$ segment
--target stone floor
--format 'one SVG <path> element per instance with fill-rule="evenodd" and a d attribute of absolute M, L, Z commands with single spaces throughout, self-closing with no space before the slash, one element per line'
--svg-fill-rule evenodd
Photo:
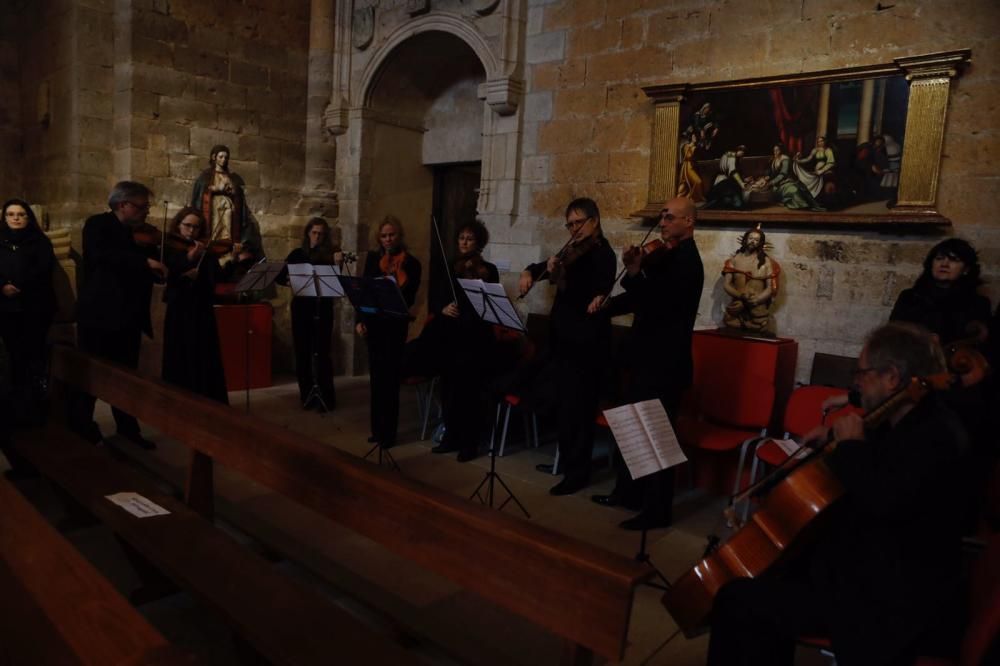
<path fill-rule="evenodd" d="M 402 641 L 427 664 L 556 664 L 561 646 L 557 639 L 437 576 L 223 468 L 217 470 L 220 524 L 276 562 L 288 573 L 311 583 L 393 640 Z M 536 471 L 535 464 L 552 461 L 554 443 L 546 440 L 544 426 L 541 449 L 525 448 L 520 429 L 513 431 L 506 456 L 498 460 L 498 471 L 537 523 L 631 557 L 639 549 L 639 534 L 621 530 L 617 524 L 631 513 L 592 504 L 590 494 L 608 492 L 614 480 L 607 465 L 608 435 L 603 435 L 596 446 L 594 483 L 589 489 L 568 497 L 551 497 L 547 491 L 556 478 Z M 249 413 L 361 457 L 368 449 L 367 379 L 356 378 L 337 381 L 338 408 L 325 416 L 299 409 L 295 384 L 285 382 L 249 393 Z M 659 601 L 661 592 L 644 586 L 636 594 L 625 664 L 686 666 L 704 663 L 707 638 L 684 639 Z M 720 531 L 723 500 L 689 490 L 678 494 L 674 528 L 651 531 L 648 546 L 652 562 L 672 581 L 696 562 L 703 549 L 707 534 Z M 454 454 L 431 455 L 432 441 L 419 441 L 420 428 L 414 391 L 404 387 L 400 440 L 405 443 L 392 450 L 403 474 L 467 498 L 486 473 L 489 460 L 485 455 L 467 464 L 457 463 Z M 180 594 L 140 607 L 170 640 L 208 655 L 210 663 L 233 664 L 242 663 L 222 623 L 186 595 Z M 72 532 L 71 539 L 125 593 L 137 585 L 112 536 L 101 527 Z M 122 444 L 122 449 L 132 460 L 175 488 L 182 482 L 188 450 L 148 430 L 145 434 L 159 445 L 150 454 Z M 21 487 L 51 516 L 59 512 L 42 482 L 29 482 Z M 99 403 L 98 418 L 104 432 L 113 432 L 108 408 Z M 245 392 L 230 394 L 233 409 L 246 409 Z M 803 653 L 797 661 L 802 664 L 823 663 L 815 653 Z M 513 503 L 503 510 L 520 516 Z"/>

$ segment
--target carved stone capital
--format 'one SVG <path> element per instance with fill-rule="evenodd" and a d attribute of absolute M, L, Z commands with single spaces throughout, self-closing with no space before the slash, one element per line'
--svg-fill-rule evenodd
<path fill-rule="evenodd" d="M 642 90 L 656 105 L 667 104 L 680 104 L 688 96 L 690 84 L 676 84 L 674 85 L 663 85 L 643 87 Z"/>
<path fill-rule="evenodd" d="M 498 115 L 504 116 L 514 114 L 519 106 L 524 90 L 524 82 L 512 77 L 504 77 L 488 80 L 480 89 L 485 92 L 484 99 Z"/>
<path fill-rule="evenodd" d="M 349 126 L 349 111 L 346 102 L 342 100 L 330 102 L 324 112 L 324 124 L 326 131 L 333 135 L 340 135 L 345 134 Z"/>

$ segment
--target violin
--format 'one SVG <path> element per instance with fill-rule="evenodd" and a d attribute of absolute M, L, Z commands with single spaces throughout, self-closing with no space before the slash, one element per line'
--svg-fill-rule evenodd
<path fill-rule="evenodd" d="M 204 253 L 218 257 L 223 256 L 233 251 L 234 244 L 232 240 L 223 239 L 208 241 L 201 241 L 198 239 L 190 239 L 174 232 L 168 232 L 166 239 L 166 246 L 171 249 L 182 251 L 189 251 L 197 242 L 201 242 L 204 247 Z"/>
<path fill-rule="evenodd" d="M 734 505 L 746 497 L 758 497 L 759 505 L 751 520 L 737 531 L 727 542 L 706 555 L 696 566 L 678 579 L 662 597 L 662 603 L 687 637 L 694 637 L 705 627 L 717 592 L 723 585 L 736 578 L 756 577 L 787 558 L 789 551 L 800 545 L 805 533 L 813 533 L 817 520 L 844 494 L 844 488 L 827 463 L 826 458 L 835 447 L 831 429 L 827 441 L 802 458 L 793 456 L 770 475 L 733 498 Z M 968 384 L 986 373 L 988 365 L 982 355 L 971 351 L 955 361 L 963 370 L 957 373 L 947 372 L 921 378 L 917 377 L 863 417 L 865 429 L 876 427 L 904 404 L 918 402 L 931 391 L 942 391 Z"/>
<path fill-rule="evenodd" d="M 129 223 L 129 230 L 131 231 L 133 240 L 138 246 L 145 248 L 160 248 L 163 238 L 162 232 L 155 226 L 146 222 Z"/>
<path fill-rule="evenodd" d="M 480 253 L 476 251 L 463 256 L 459 256 L 455 261 L 452 270 L 454 277 L 465 279 L 475 279 L 486 280 L 491 276 L 487 266 Z"/>
<path fill-rule="evenodd" d="M 404 262 L 407 256 L 406 251 L 400 250 L 394 254 L 387 252 L 379 259 L 379 268 L 384 275 L 394 277 L 398 286 L 402 289 L 408 280 L 408 276 L 403 267 Z"/>

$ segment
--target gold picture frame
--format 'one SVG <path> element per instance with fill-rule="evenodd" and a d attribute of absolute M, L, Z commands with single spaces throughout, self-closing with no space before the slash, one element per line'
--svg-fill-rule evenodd
<path fill-rule="evenodd" d="M 677 195 L 691 196 L 699 206 L 699 224 L 744 226 L 761 222 L 773 227 L 823 227 L 934 228 L 952 224 L 935 207 L 948 101 L 952 85 L 972 59 L 969 49 L 893 59 L 891 63 L 818 72 L 710 83 L 653 85 L 642 89 L 654 106 L 647 204 L 632 216 L 656 219 L 664 202 Z"/>

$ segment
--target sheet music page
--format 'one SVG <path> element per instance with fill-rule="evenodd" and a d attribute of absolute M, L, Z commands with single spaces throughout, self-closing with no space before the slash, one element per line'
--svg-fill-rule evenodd
<path fill-rule="evenodd" d="M 659 400 L 654 399 L 641 402 L 635 404 L 637 414 L 648 435 L 661 469 L 667 469 L 687 461 L 686 457 L 681 449 L 669 418 L 662 404 Z"/>
<path fill-rule="evenodd" d="M 496 310 L 499 317 L 498 321 L 494 322 L 513 329 L 524 332 L 526 330 L 513 304 L 510 300 L 501 284 L 497 283 L 484 283 L 484 288 Z"/>
<path fill-rule="evenodd" d="M 299 264 L 288 264 L 288 271 L 289 283 L 294 296 L 310 296 L 314 295 L 314 291 L 312 283 L 312 273 L 314 266 L 308 263 L 303 263 Z"/>
<path fill-rule="evenodd" d="M 484 315 L 484 298 L 481 292 L 484 290 L 485 283 L 480 279 L 472 279 L 456 278 L 459 285 L 465 293 L 476 313 L 481 315 L 489 321 L 490 314 L 487 307 Z"/>
<path fill-rule="evenodd" d="M 625 405 L 620 407 L 609 409 L 603 412 L 624 459 L 632 479 L 638 479 L 663 469 L 650 440 L 649 436 L 638 415 L 635 405 Z"/>
<path fill-rule="evenodd" d="M 794 456 L 797 458 L 803 458 L 809 454 L 810 448 L 802 446 L 793 439 L 771 439 L 787 456 Z"/>

